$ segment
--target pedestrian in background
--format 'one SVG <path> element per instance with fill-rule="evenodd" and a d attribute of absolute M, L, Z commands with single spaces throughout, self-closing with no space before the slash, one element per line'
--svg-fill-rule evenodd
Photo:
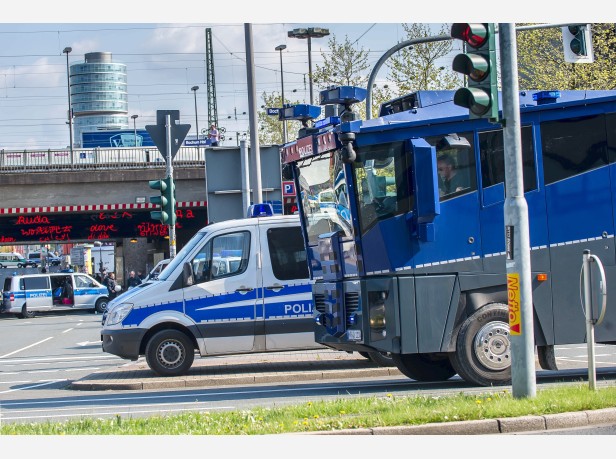
<path fill-rule="evenodd" d="M 208 139 L 209 137 L 211 143 L 209 144 L 212 146 L 218 146 L 218 141 L 219 143 L 220 137 L 219 132 L 214 123 L 212 123 L 208 133 Z"/>
<path fill-rule="evenodd" d="M 130 289 L 135 287 L 141 284 L 142 282 L 140 278 L 135 276 L 135 271 L 130 271 L 129 278 L 127 281 L 127 289 Z"/>

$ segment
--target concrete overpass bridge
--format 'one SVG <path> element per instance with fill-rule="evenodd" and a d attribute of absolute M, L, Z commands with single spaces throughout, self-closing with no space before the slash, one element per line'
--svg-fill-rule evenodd
<path fill-rule="evenodd" d="M 168 226 L 151 219 L 149 212 L 157 208 L 148 199 L 158 192 L 149 188 L 148 181 L 164 178 L 166 174 L 166 165 L 156 148 L 74 149 L 72 158 L 67 150 L 25 151 L 0 151 L 0 246 L 46 245 L 60 246 L 66 254 L 72 245 L 97 241 L 116 246 L 116 275 L 122 279 L 129 270 L 149 270 L 161 259 L 168 257 Z M 245 211 L 242 207 L 240 155 L 240 147 L 219 147 L 213 148 L 181 147 L 174 159 L 174 180 L 176 184 L 177 215 L 176 234 L 178 251 L 195 233 L 212 219 L 208 207 L 208 202 L 218 209 L 216 221 L 242 217 Z M 267 172 L 262 174 L 264 200 L 281 201 L 280 163 L 277 146 L 261 147 L 262 169 L 265 160 Z"/>

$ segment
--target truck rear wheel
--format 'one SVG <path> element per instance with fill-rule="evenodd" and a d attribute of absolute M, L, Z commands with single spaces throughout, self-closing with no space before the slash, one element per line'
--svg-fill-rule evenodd
<path fill-rule="evenodd" d="M 367 352 L 367 358 L 378 365 L 382 367 L 395 367 L 396 365 L 393 360 L 390 353 L 382 352 Z"/>
<path fill-rule="evenodd" d="M 392 360 L 401 372 L 408 377 L 417 381 L 423 382 L 436 381 L 445 381 L 457 373 L 452 366 L 448 358 L 441 355 L 425 354 L 392 354 Z"/>
<path fill-rule="evenodd" d="M 511 380 L 511 350 L 508 306 L 500 303 L 495 303 L 484 306 L 466 319 L 460 328 L 456 343 L 456 352 L 451 355 L 451 363 L 461 377 L 468 382 L 479 385 L 485 386 L 509 384 Z"/>
<path fill-rule="evenodd" d="M 193 363 L 194 357 L 194 348 L 191 339 L 184 333 L 180 331 L 172 329 L 159 331 L 150 338 L 147 344 L 145 352 L 146 360 L 150 368 L 159 375 L 164 376 L 178 376 L 186 374 Z"/>

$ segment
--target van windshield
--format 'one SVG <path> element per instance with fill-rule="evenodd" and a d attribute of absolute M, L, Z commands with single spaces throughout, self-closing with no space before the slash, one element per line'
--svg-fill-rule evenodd
<path fill-rule="evenodd" d="M 207 234 L 207 231 L 201 230 L 190 239 L 188 243 L 184 246 L 164 269 L 159 276 L 157 280 L 167 280 L 171 273 L 175 270 L 178 265 L 182 264 L 189 253 L 198 245 L 200 245 L 201 242 Z"/>

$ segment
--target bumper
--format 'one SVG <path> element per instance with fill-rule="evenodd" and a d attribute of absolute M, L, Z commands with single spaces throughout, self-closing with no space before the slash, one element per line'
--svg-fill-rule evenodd
<path fill-rule="evenodd" d="M 138 360 L 140 345 L 143 337 L 147 331 L 146 329 L 137 329 L 111 330 L 103 330 L 101 334 L 102 350 L 105 352 L 116 355 L 122 358 L 132 360 Z"/>

